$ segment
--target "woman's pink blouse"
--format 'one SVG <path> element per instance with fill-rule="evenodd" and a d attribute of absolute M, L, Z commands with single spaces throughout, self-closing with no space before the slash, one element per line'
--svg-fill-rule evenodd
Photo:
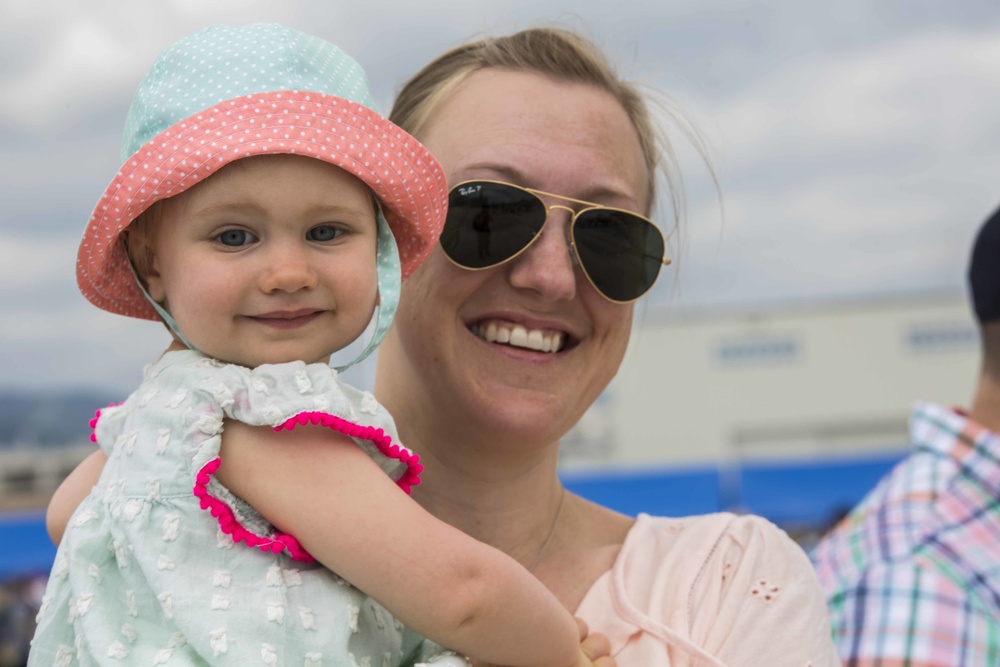
<path fill-rule="evenodd" d="M 576 613 L 594 631 L 604 633 L 610 639 L 618 667 L 823 667 L 840 665 L 832 642 L 824 595 L 805 552 L 780 529 L 760 517 L 715 514 L 677 519 L 640 515 L 629 533 L 613 567 L 594 583 Z"/>

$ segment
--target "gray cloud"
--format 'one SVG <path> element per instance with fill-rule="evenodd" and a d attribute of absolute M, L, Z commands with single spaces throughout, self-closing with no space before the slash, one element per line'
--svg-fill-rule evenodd
<path fill-rule="evenodd" d="M 135 84 L 159 51 L 172 41 L 211 22 L 278 20 L 332 40 L 357 58 L 368 70 L 377 102 L 385 111 L 402 81 L 435 55 L 474 36 L 557 22 L 586 31 L 620 64 L 622 72 L 672 96 L 708 138 L 723 192 L 723 217 L 706 173 L 689 147 L 680 151 L 691 200 L 681 257 L 649 299 L 652 315 L 708 305 L 961 288 L 968 243 L 979 223 L 1000 199 L 1000 127 L 1000 11 L 993 0 L 967 0 L 961 3 L 855 0 L 836 4 L 687 0 L 616 3 L 588 0 L 575 3 L 571 14 L 556 2 L 510 2 L 360 3 L 173 0 L 153 3 L 0 0 L 0 195 L 0 350 L 7 362 L 0 372 L 0 385 L 94 385 L 127 390 L 168 338 L 160 325 L 111 316 L 88 305 L 76 291 L 73 265 L 77 240 L 95 202 L 117 168 L 120 130 Z"/>

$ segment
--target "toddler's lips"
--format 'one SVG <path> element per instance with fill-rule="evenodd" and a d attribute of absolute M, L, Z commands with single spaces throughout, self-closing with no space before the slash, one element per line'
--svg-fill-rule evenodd
<path fill-rule="evenodd" d="M 247 316 L 247 318 L 253 321 L 275 329 L 295 329 L 306 325 L 319 317 L 325 311 L 312 309 L 303 309 L 305 310 L 272 312 L 254 316 Z"/>

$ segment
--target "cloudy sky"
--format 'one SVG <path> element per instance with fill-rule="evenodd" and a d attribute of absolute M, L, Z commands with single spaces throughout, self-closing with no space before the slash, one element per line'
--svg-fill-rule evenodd
<path fill-rule="evenodd" d="M 961 291 L 968 246 L 979 223 L 1000 203 L 1000 4 L 995 0 L 842 0 L 838 2 L 763 0 L 429 0 L 424 2 L 209 0 L 0 0 L 0 359 L 0 388 L 96 387 L 125 392 L 138 382 L 140 368 L 166 344 L 166 333 L 156 325 L 110 315 L 89 305 L 75 290 L 74 263 L 79 236 L 99 195 L 116 171 L 121 128 L 135 85 L 163 46 L 213 22 L 280 21 L 338 43 L 367 69 L 378 103 L 386 110 L 401 83 L 433 56 L 474 36 L 556 23 L 584 31 L 609 53 L 625 77 L 646 83 L 670 97 L 703 136 L 721 187 L 721 205 L 694 150 L 680 149 L 689 202 L 678 262 L 649 298 L 648 313 L 659 316 L 699 309 Z"/>

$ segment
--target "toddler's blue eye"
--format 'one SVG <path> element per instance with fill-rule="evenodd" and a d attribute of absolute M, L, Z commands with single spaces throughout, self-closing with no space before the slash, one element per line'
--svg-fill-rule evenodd
<path fill-rule="evenodd" d="M 248 231 L 239 229 L 231 229 L 221 233 L 215 238 L 222 244 L 231 247 L 238 247 L 253 242 L 254 238 Z"/>
<path fill-rule="evenodd" d="M 322 242 L 330 241 L 338 237 L 343 232 L 335 226 L 329 225 L 321 225 L 310 230 L 307 234 L 307 239 L 311 241 Z"/>

